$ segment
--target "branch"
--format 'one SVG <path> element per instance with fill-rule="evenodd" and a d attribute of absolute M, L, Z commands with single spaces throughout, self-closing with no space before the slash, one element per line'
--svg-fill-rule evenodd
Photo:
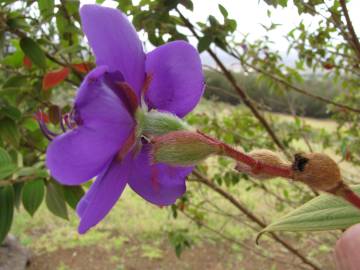
<path fill-rule="evenodd" d="M 290 262 L 282 260 L 278 258 L 272 254 L 274 256 L 267 255 L 266 253 L 258 251 L 250 246 L 245 244 L 241 241 L 236 240 L 236 239 L 221 232 L 213 228 L 204 222 L 200 220 L 196 219 L 190 215 L 184 210 L 185 211 L 181 211 L 182 214 L 189 219 L 202 227 L 228 241 L 248 250 L 249 250 L 258 256 L 266 259 L 270 259 L 279 263 L 279 264 L 286 265 L 284 264 L 290 265 L 293 267 L 295 266 L 301 269 L 307 269 L 300 265 L 296 265 Z"/>
<path fill-rule="evenodd" d="M 43 50 L 46 57 L 51 61 L 61 66 L 69 68 L 78 78 L 79 80 L 83 80 L 83 75 L 76 70 L 73 66 L 66 63 L 58 59 L 52 55 L 48 52 Z M 23 38 L 27 37 L 26 33 L 18 29 L 7 28 L 6 30 L 10 31 L 9 32 L 14 34 L 20 38 Z"/>
<path fill-rule="evenodd" d="M 288 151 L 276 135 L 265 118 L 263 117 L 257 109 L 255 104 L 249 97 L 245 92 L 237 83 L 233 75 L 225 66 L 222 62 L 212 50 L 208 47 L 207 51 L 211 56 L 220 68 L 227 79 L 231 84 L 241 98 L 243 102 L 251 111 L 263 126 L 270 136 L 276 145 L 289 157 L 290 155 Z M 185 18 L 177 7 L 176 10 L 187 28 L 192 32 L 195 37 L 199 40 L 200 38 L 190 21 Z"/>
<path fill-rule="evenodd" d="M 239 201 L 235 199 L 232 195 L 228 193 L 224 190 L 216 185 L 199 172 L 194 169 L 193 174 L 198 178 L 198 182 L 204 184 L 217 193 L 223 197 L 232 204 L 244 214 L 251 220 L 257 224 L 262 228 L 264 228 L 268 225 L 262 221 L 256 216 Z M 290 252 L 299 258 L 304 264 L 309 265 L 312 269 L 316 270 L 320 270 L 320 267 L 300 253 L 298 250 L 284 240 L 279 237 L 274 233 L 270 232 L 269 234 L 273 239 L 279 243 Z"/>
<path fill-rule="evenodd" d="M 15 184 L 18 183 L 20 183 L 34 180 L 37 179 L 33 176 L 26 176 L 24 177 L 13 179 L 0 180 L 0 187 L 2 187 Z"/>
<path fill-rule="evenodd" d="M 65 17 L 69 24 L 72 24 L 72 21 L 70 16 L 67 10 L 66 5 L 66 0 L 60 0 L 61 8 L 62 9 L 64 13 L 64 17 Z M 70 34 L 69 37 L 69 45 L 71 46 L 73 45 L 72 34 Z"/>
<path fill-rule="evenodd" d="M 353 44 L 353 48 L 359 59 L 360 59 L 360 43 L 358 38 L 353 27 L 352 22 L 349 15 L 345 0 L 339 0 L 340 4 L 346 20 L 347 28 L 350 34 L 351 42 Z"/>
<path fill-rule="evenodd" d="M 349 33 L 346 32 L 346 25 L 345 28 L 341 20 L 338 19 L 338 18 L 331 9 L 328 9 L 328 10 L 331 15 L 331 19 L 334 25 L 335 26 L 339 28 L 341 34 L 345 40 L 346 41 L 347 41 L 355 53 L 357 58 L 360 60 L 360 50 L 357 49 L 355 44 L 351 35 L 349 37 Z"/>

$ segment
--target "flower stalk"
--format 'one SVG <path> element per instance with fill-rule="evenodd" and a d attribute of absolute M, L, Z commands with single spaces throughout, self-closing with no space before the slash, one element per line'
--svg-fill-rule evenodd
<path fill-rule="evenodd" d="M 154 163 L 160 162 L 178 166 L 192 166 L 212 155 L 219 155 L 228 157 L 238 162 L 236 169 L 241 172 L 248 174 L 259 179 L 268 179 L 276 177 L 281 177 L 301 182 L 307 185 L 312 189 L 329 193 L 344 199 L 356 207 L 360 209 L 360 197 L 354 192 L 350 188 L 347 184 L 342 181 L 340 170 L 336 162 L 326 155 L 321 153 L 296 154 L 293 163 L 289 163 L 283 160 L 274 152 L 264 149 L 259 150 L 248 153 L 244 153 L 223 142 L 209 136 L 199 131 L 195 132 L 187 131 L 182 130 L 168 133 L 164 135 L 155 137 L 151 142 L 153 145 L 153 150 L 151 157 Z"/>

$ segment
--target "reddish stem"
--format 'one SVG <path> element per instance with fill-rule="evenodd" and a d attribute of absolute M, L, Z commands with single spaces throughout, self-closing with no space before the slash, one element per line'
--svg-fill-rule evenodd
<path fill-rule="evenodd" d="M 250 156 L 235 149 L 226 144 L 222 143 L 222 147 L 226 155 L 238 161 L 246 164 L 252 168 L 254 174 L 258 174 L 262 173 L 274 176 L 277 176 L 291 179 L 293 175 L 293 172 L 290 166 L 277 166 L 264 163 L 255 159 Z"/>
<path fill-rule="evenodd" d="M 343 194 L 342 197 L 349 202 L 354 206 L 360 209 L 360 197 L 354 192 L 350 189 L 346 189 Z"/>
<path fill-rule="evenodd" d="M 290 166 L 278 166 L 267 164 L 263 162 L 257 160 L 250 156 L 245 153 L 241 152 L 222 142 L 203 133 L 199 131 L 197 132 L 202 135 L 217 144 L 218 144 L 224 155 L 228 156 L 235 160 L 243 163 L 249 166 L 254 174 L 258 174 L 262 173 L 274 176 L 277 176 L 292 179 L 293 177 L 293 172 Z"/>
<path fill-rule="evenodd" d="M 348 202 L 350 203 L 357 208 L 360 209 L 360 199 L 359 195 L 352 191 L 350 187 L 345 184 L 344 182 L 340 182 L 336 187 L 332 189 L 327 191 L 327 192 L 336 196 L 342 197 L 344 199 Z"/>

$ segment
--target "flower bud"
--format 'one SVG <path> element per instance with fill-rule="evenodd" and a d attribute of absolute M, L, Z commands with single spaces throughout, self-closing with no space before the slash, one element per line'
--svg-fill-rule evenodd
<path fill-rule="evenodd" d="M 320 153 L 310 153 L 306 154 L 295 154 L 295 160 L 292 165 L 293 173 L 294 180 L 300 181 L 308 185 L 312 188 L 316 190 L 325 191 L 330 191 L 336 187 L 342 182 L 340 170 L 336 162 L 327 155 Z"/>
<path fill-rule="evenodd" d="M 258 149 L 252 151 L 248 153 L 248 155 L 257 161 L 258 161 L 264 164 L 273 166 L 275 167 L 286 168 L 290 166 L 290 164 L 279 157 L 278 154 L 272 151 L 265 149 Z M 235 168 L 239 171 L 247 174 L 254 178 L 261 180 L 265 180 L 270 179 L 276 177 L 276 176 L 268 174 L 264 172 L 260 172 L 258 173 L 252 168 L 248 165 L 241 162 L 238 162 Z"/>
<path fill-rule="evenodd" d="M 183 130 L 191 130 L 190 126 L 184 121 L 175 115 L 167 112 L 161 112 L 153 110 L 148 112 L 142 111 L 143 110 L 138 110 L 136 117 L 138 124 L 138 129 L 142 129 L 137 133 L 141 134 L 153 136 L 163 135 L 169 132 Z"/>
<path fill-rule="evenodd" d="M 212 154 L 217 154 L 222 153 L 221 144 L 197 132 L 183 131 L 174 131 L 161 136 L 155 137 L 152 141 L 153 145 L 152 152 L 152 161 L 156 163 L 159 162 L 177 166 L 189 166 L 194 165 L 205 159 Z"/>

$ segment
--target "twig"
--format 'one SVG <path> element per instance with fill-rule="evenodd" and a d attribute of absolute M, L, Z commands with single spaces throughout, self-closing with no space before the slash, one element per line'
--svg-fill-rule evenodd
<path fill-rule="evenodd" d="M 33 176 L 27 176 L 23 177 L 14 179 L 1 180 L 0 183 L 0 187 L 2 187 L 15 184 L 18 183 L 20 183 L 34 180 L 37 179 Z"/>
<path fill-rule="evenodd" d="M 360 61 L 360 43 L 358 38 L 353 27 L 353 25 L 349 15 L 345 0 L 339 0 L 340 4 L 346 20 L 346 25 L 350 35 L 353 46 L 353 48 L 359 59 Z"/>
<path fill-rule="evenodd" d="M 233 75 L 225 66 L 222 62 L 212 50 L 208 47 L 207 51 L 211 56 L 220 68 L 227 79 L 231 84 L 241 98 L 245 105 L 251 110 L 254 115 L 264 127 L 276 145 L 290 158 L 290 154 L 288 151 L 276 135 L 265 118 L 263 117 L 257 109 L 254 103 L 237 83 Z M 200 38 L 196 32 L 191 22 L 185 18 L 178 8 L 175 9 L 186 26 L 193 34 L 199 41 Z"/>
<path fill-rule="evenodd" d="M 84 79 L 83 78 L 82 74 L 77 71 L 73 66 L 66 63 L 58 59 L 45 50 L 44 52 L 45 56 L 51 61 L 61 66 L 69 68 L 78 78 L 80 80 Z M 27 37 L 26 33 L 25 33 L 18 29 L 7 28 L 8 31 L 14 34 L 20 38 L 24 38 Z"/>
<path fill-rule="evenodd" d="M 243 213 L 251 220 L 257 224 L 262 228 L 264 228 L 268 225 L 265 223 L 256 216 L 240 202 L 234 198 L 231 194 L 228 193 L 224 190 L 216 185 L 196 170 L 192 173 L 198 178 L 199 182 L 204 184 L 219 194 L 231 203 Z M 289 251 L 296 256 L 301 259 L 301 261 L 311 267 L 315 270 L 320 270 L 319 266 L 307 258 L 303 255 L 295 248 L 272 232 L 269 233 L 273 239 L 279 243 Z"/>
<path fill-rule="evenodd" d="M 205 223 L 189 215 L 186 211 L 182 211 L 182 214 L 197 224 L 209 231 L 219 236 L 227 241 L 231 242 L 247 250 L 251 250 L 254 254 L 258 256 L 266 259 L 270 259 L 277 262 L 282 264 L 283 265 L 288 264 L 286 265 L 296 266 L 300 268 L 301 269 L 307 269 L 300 265 L 296 265 L 287 261 L 281 260 L 272 256 L 268 256 L 256 250 L 250 246 L 245 244 L 244 243 L 233 238 L 219 231 L 218 231 Z"/>

